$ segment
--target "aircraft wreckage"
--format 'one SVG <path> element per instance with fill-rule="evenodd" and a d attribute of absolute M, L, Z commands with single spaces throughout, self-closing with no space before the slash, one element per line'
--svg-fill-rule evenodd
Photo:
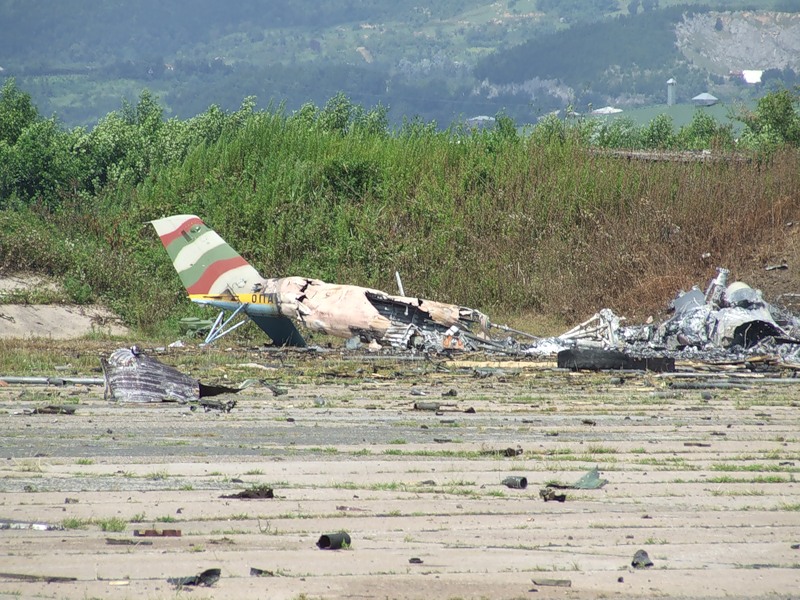
<path fill-rule="evenodd" d="M 306 342 L 294 323 L 309 330 L 344 338 L 358 337 L 362 341 L 404 348 L 474 349 L 494 345 L 485 333 L 490 324 L 486 315 L 472 308 L 401 295 L 391 295 L 383 291 L 351 285 L 333 284 L 305 277 L 265 278 L 196 215 L 178 215 L 151 221 L 192 301 L 234 313 L 224 322 L 220 314 L 205 341 L 209 343 L 233 330 L 245 321 L 233 322 L 243 312 L 279 346 L 305 346 Z M 471 333 L 472 328 L 479 328 L 478 334 Z"/>
<path fill-rule="evenodd" d="M 670 306 L 672 316 L 663 322 L 634 326 L 622 326 L 623 319 L 607 308 L 559 337 L 543 338 L 491 323 L 486 315 L 476 309 L 403 295 L 395 295 L 361 286 L 335 284 L 304 277 L 265 278 L 196 215 L 177 215 L 151 221 L 192 301 L 222 310 L 204 341 L 210 343 L 245 323 L 234 318 L 245 314 L 279 346 L 306 346 L 297 324 L 310 331 L 401 349 L 448 350 L 485 350 L 516 354 L 545 355 L 572 348 L 595 348 L 618 351 L 637 357 L 719 357 L 756 351 L 766 343 L 779 346 L 783 355 L 793 354 L 800 360 L 800 320 L 789 312 L 765 302 L 760 292 L 741 282 L 728 283 L 729 271 L 721 268 L 704 293 L 698 288 L 679 293 Z M 490 327 L 514 334 L 501 340 L 488 336 Z M 223 322 L 225 311 L 233 314 Z"/>
<path fill-rule="evenodd" d="M 542 339 L 525 349 L 525 353 L 537 355 L 551 354 L 577 347 L 591 347 L 624 352 L 628 355 L 645 358 L 655 357 L 723 359 L 741 355 L 768 352 L 800 360 L 800 319 L 786 310 L 766 302 L 759 291 L 742 282 L 728 283 L 729 271 L 721 267 L 704 292 L 695 286 L 692 290 L 680 292 L 670 305 L 671 317 L 662 322 L 623 327 L 624 318 L 616 315 L 609 309 L 603 309 L 586 321 L 557 337 Z"/>

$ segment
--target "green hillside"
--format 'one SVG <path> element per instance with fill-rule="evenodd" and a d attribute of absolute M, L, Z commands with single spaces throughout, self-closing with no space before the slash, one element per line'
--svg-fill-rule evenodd
<path fill-rule="evenodd" d="M 676 0 L 633 2 L 624 0 L 504 0 L 490 4 L 476 0 L 443 0 L 428 7 L 380 0 L 333 0 L 321 4 L 308 0 L 261 2 L 254 0 L 223 4 L 215 0 L 143 0 L 133 3 L 79 0 L 0 0 L 0 78 L 12 77 L 33 96 L 43 115 L 55 115 L 67 125 L 91 125 L 147 88 L 161 101 L 166 115 L 189 119 L 214 104 L 234 111 L 245 97 L 255 96 L 259 107 L 283 105 L 293 111 L 309 101 L 320 105 L 341 90 L 361 106 L 387 105 L 392 124 L 418 115 L 443 127 L 472 115 L 506 113 L 520 123 L 530 122 L 552 110 L 591 103 L 600 106 L 618 98 L 641 102 L 661 101 L 663 81 L 673 75 L 689 88 L 706 88 L 710 75 L 677 55 L 671 30 L 691 2 Z M 726 10 L 741 8 L 799 10 L 783 0 L 732 1 L 717 4 Z M 760 90 L 730 87 L 731 97 L 753 95 Z"/>

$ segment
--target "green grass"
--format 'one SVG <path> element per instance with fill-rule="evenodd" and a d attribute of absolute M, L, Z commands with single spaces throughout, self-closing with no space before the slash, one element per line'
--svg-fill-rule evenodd
<path fill-rule="evenodd" d="M 92 520 L 105 532 L 121 532 L 125 530 L 127 526 L 127 522 L 125 520 L 118 517 L 112 517 L 110 518 Z"/>
<path fill-rule="evenodd" d="M 70 517 L 63 520 L 60 524 L 66 529 L 87 529 L 91 521 L 87 519 L 76 518 L 74 517 Z"/>
<path fill-rule="evenodd" d="M 158 517 L 154 520 L 157 522 L 164 523 L 173 523 L 178 521 L 178 519 L 170 515 L 165 515 L 163 516 Z"/>

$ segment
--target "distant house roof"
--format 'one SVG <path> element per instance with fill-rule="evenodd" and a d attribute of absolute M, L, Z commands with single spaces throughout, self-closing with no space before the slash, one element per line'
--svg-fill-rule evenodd
<path fill-rule="evenodd" d="M 760 83 L 763 75 L 763 70 L 742 70 L 742 77 L 744 81 L 750 84 Z"/>
<path fill-rule="evenodd" d="M 622 109 L 616 108 L 611 106 L 608 106 L 593 110 L 591 113 L 593 115 L 605 115 L 616 114 L 622 112 Z"/>
<path fill-rule="evenodd" d="M 715 104 L 719 101 L 716 97 L 708 93 L 702 93 L 692 98 L 692 102 L 696 105 L 703 106 L 711 106 Z"/>
<path fill-rule="evenodd" d="M 492 127 L 495 123 L 496 119 L 494 117 L 483 115 L 479 115 L 470 118 L 466 120 L 467 125 L 471 127 L 480 129 Z"/>

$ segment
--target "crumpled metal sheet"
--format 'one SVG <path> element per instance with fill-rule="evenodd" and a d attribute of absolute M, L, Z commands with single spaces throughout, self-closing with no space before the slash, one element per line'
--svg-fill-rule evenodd
<path fill-rule="evenodd" d="M 135 346 L 131 348 L 124 348 L 114 351 L 107 360 L 100 359 L 106 383 L 104 398 L 111 401 L 148 403 L 155 402 L 177 402 L 186 403 L 200 399 L 200 385 L 199 381 L 182 373 L 176 369 L 146 355 Z"/>

